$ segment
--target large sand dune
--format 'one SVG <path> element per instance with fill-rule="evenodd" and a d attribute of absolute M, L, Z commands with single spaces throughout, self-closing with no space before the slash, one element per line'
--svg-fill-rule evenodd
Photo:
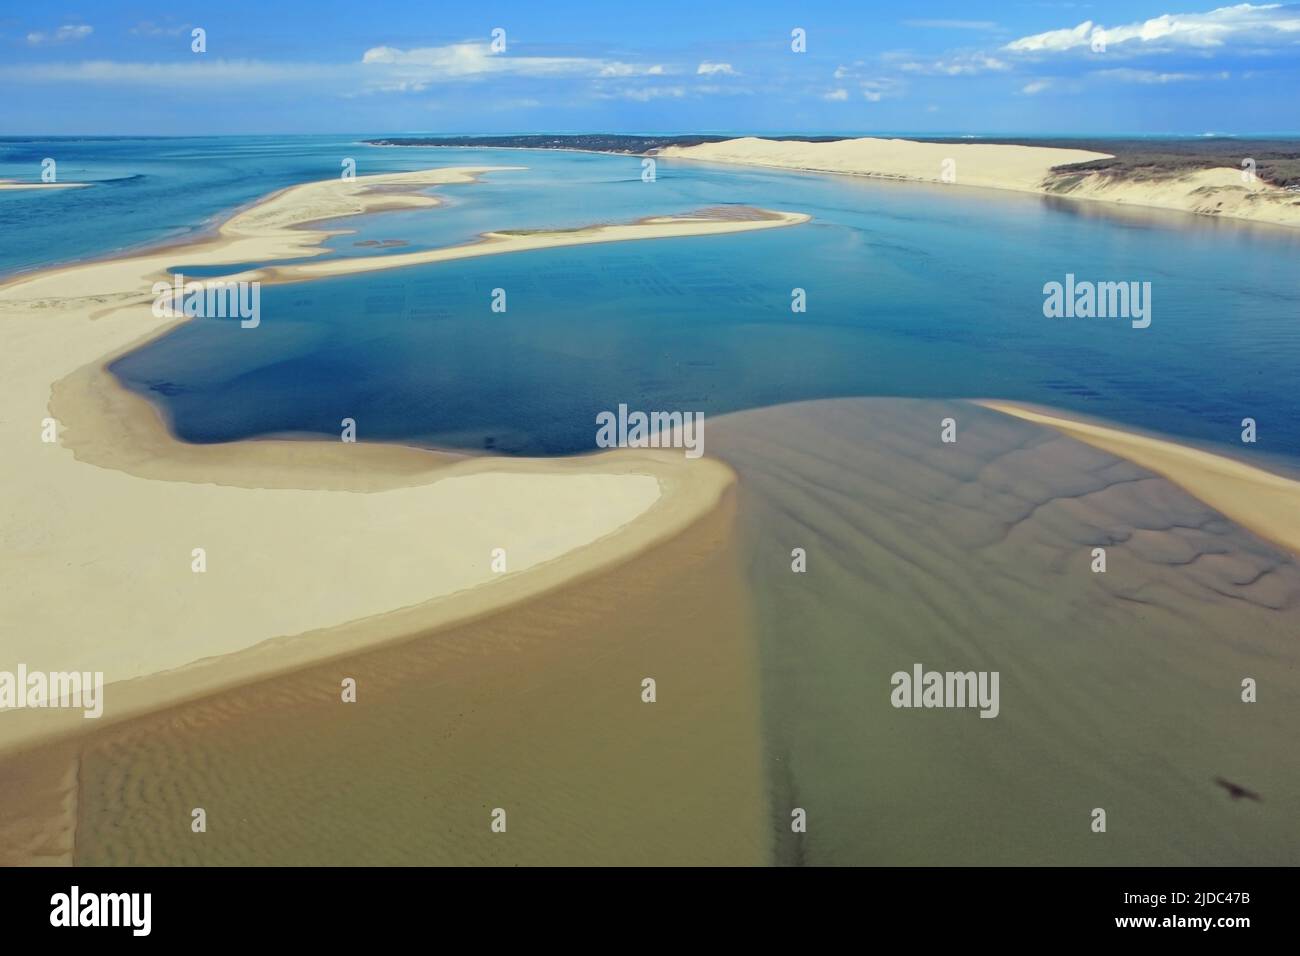
<path fill-rule="evenodd" d="M 667 147 L 659 155 L 671 158 L 1009 190 L 1176 210 L 1198 214 L 1242 219 L 1300 227 L 1300 196 L 1262 181 L 1243 183 L 1240 169 L 1200 170 L 1147 179 L 1115 178 L 1098 172 L 1056 173 L 1054 167 L 1108 158 L 1108 154 L 1072 149 L 989 143 L 936 143 L 895 139 L 865 138 L 828 142 L 778 141 L 749 137 L 688 147 Z"/>

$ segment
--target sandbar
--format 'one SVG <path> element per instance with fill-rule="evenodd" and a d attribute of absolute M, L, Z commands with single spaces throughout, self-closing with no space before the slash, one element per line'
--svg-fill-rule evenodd
<path fill-rule="evenodd" d="M 473 181 L 487 169 L 462 167 L 291 186 L 232 217 L 210 238 L 182 246 L 18 276 L 0 286 L 0 317 L 7 344 L 0 356 L 0 441 L 6 449 L 6 506 L 0 514 L 0 576 L 23 585 L 7 589 L 0 626 L 1 669 L 105 672 L 105 716 L 96 722 L 71 709 L 23 709 L 0 712 L 0 749 L 22 749 L 46 739 L 79 733 L 159 707 L 487 613 L 629 559 L 680 532 L 716 507 L 735 476 L 717 461 L 686 459 L 680 450 L 621 449 L 558 461 L 475 457 L 383 444 L 285 440 L 194 446 L 173 439 L 156 408 L 127 390 L 105 369 L 108 362 L 184 321 L 153 316 L 151 286 L 177 262 L 205 265 L 299 257 L 317 253 L 328 232 L 304 226 L 368 211 L 435 206 L 438 199 L 417 191 L 432 185 Z M 711 218 L 602 227 L 589 234 L 506 236 L 477 255 L 599 240 L 644 238 L 765 227 L 792 221 L 763 215 L 741 224 Z M 41 440 L 53 417 L 58 441 Z M 203 549 L 205 571 L 195 571 L 195 549 Z"/>
<path fill-rule="evenodd" d="M 1073 438 L 1123 458 L 1164 477 L 1240 525 L 1295 554 L 1300 554 L 1300 482 L 1238 460 L 1182 444 L 1099 424 L 1084 422 L 1053 412 L 1040 411 L 1020 404 L 997 401 L 980 401 L 987 408 L 1053 428 Z"/>

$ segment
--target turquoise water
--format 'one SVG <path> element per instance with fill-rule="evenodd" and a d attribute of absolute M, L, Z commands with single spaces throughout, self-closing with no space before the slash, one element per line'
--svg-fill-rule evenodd
<path fill-rule="evenodd" d="M 285 184 L 335 175 L 340 155 L 356 156 L 360 173 L 450 165 L 527 166 L 525 170 L 491 173 L 481 184 L 440 188 L 441 209 L 371 215 L 336 225 L 356 231 L 330 240 L 330 255 L 378 255 L 464 242 L 492 229 L 566 228 L 734 203 L 809 212 L 812 224 L 758 233 L 573 247 L 477 259 L 262 289 L 262 325 L 246 330 L 231 320 L 196 319 L 114 365 L 115 374 L 162 405 L 181 438 L 208 443 L 290 431 L 338 435 L 342 418 L 354 418 L 362 439 L 395 439 L 516 454 L 570 454 L 594 447 L 596 413 L 626 403 L 632 408 L 723 412 L 796 400 L 845 395 L 982 396 L 1032 401 L 1237 450 L 1242 418 L 1259 422 L 1258 451 L 1300 460 L 1300 408 L 1293 382 L 1300 355 L 1299 240 L 1283 231 L 1169 214 L 1146 214 L 1003 193 L 661 162 L 656 183 L 642 183 L 640 158 L 505 150 L 375 149 L 337 138 L 83 141 L 85 178 L 107 177 L 120 184 L 49 195 L 0 194 L 0 216 L 25 215 L 24 235 L 1 231 L 0 272 L 89 255 L 194 231 L 213 217 Z M 1145 280 L 1152 284 L 1152 325 L 1140 331 L 1122 319 L 1046 319 L 1041 286 L 1068 274 L 1095 281 Z M 14 176 L 15 146 L 0 142 L 0 176 Z M 791 312 L 791 289 L 806 289 L 808 312 Z M 508 293 L 505 314 L 489 309 L 495 287 Z M 400 240 L 389 251 L 355 244 L 367 240 Z M 23 144 L 26 162 L 52 144 Z M 76 162 L 60 162 L 61 178 L 73 179 Z"/>

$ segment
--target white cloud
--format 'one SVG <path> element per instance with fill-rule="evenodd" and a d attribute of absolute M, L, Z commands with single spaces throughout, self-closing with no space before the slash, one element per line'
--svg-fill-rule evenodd
<path fill-rule="evenodd" d="M 825 100 L 835 102 L 843 102 L 848 100 L 848 91 L 842 87 L 825 93 L 821 96 Z"/>
<path fill-rule="evenodd" d="M 1263 45 L 1275 43 L 1293 44 L 1300 41 L 1300 7 L 1276 4 L 1258 5 L 1244 3 L 1203 13 L 1167 14 L 1147 20 L 1114 27 L 1106 27 L 1089 20 L 1074 27 L 1050 31 L 1020 38 L 1006 45 L 1006 50 L 1022 53 L 1048 53 L 1068 51 L 1090 47 L 1094 31 L 1100 30 L 1108 51 L 1123 44 L 1148 51 L 1178 48 L 1217 48 L 1232 43 Z"/>
<path fill-rule="evenodd" d="M 0 79 L 16 83 L 58 82 L 107 84 L 165 89 L 215 85 L 238 88 L 303 86 L 351 97 L 364 94 L 421 92 L 437 84 L 473 82 L 495 78 L 556 79 L 587 79 L 600 83 L 618 83 L 645 77 L 659 77 L 673 71 L 661 64 L 636 65 L 610 59 L 492 54 L 488 43 L 464 42 L 435 47 L 405 49 L 388 46 L 370 47 L 360 58 L 347 62 L 299 62 L 188 57 L 166 62 L 95 60 L 0 66 Z M 640 93 L 641 98 L 670 94 Z"/>
<path fill-rule="evenodd" d="M 1093 75 L 1107 79 L 1146 84 L 1162 84 L 1203 80 L 1223 80 L 1231 77 L 1227 71 L 1211 74 L 1180 73 L 1122 68 L 1094 71 Z"/>
<path fill-rule="evenodd" d="M 696 71 L 697 75 L 737 75 L 730 63 L 719 63 L 704 61 L 699 64 Z"/>
<path fill-rule="evenodd" d="M 487 42 L 460 42 L 442 46 L 405 49 L 384 46 L 369 48 L 363 55 L 361 62 L 370 67 L 382 68 L 404 79 L 427 83 L 433 81 L 461 79 L 504 74 L 536 76 L 583 75 L 637 75 L 638 69 L 627 64 L 599 59 L 575 57 L 555 57 L 493 54 Z"/>
<path fill-rule="evenodd" d="M 663 75 L 666 71 L 662 64 L 642 65 L 598 58 L 533 56 L 517 54 L 493 54 L 487 42 L 467 41 L 440 46 L 405 49 L 384 46 L 367 49 L 361 59 L 363 70 L 361 80 L 367 90 L 373 92 L 407 92 L 423 90 L 436 83 L 479 80 L 492 77 L 515 76 L 539 78 L 586 77 L 610 80 Z"/>
<path fill-rule="evenodd" d="M 1047 89 L 1051 86 L 1050 80 L 1036 80 L 1027 84 L 1021 89 L 1021 93 L 1027 95 L 1034 95 Z"/>
<path fill-rule="evenodd" d="M 188 33 L 191 29 L 188 23 L 179 25 L 165 24 L 158 24 L 152 21 L 142 21 L 130 30 L 133 35 L 150 37 L 173 36 L 178 36 L 184 33 Z"/>
<path fill-rule="evenodd" d="M 861 96 L 870 102 L 879 102 L 884 99 L 900 95 L 904 88 L 904 81 L 890 76 L 881 76 L 869 71 L 865 61 L 856 61 L 850 66 L 840 65 L 833 73 L 834 79 L 850 86 L 856 85 Z M 822 98 L 840 100 L 847 99 L 850 93 L 838 85 L 831 95 L 824 95 Z"/>
<path fill-rule="evenodd" d="M 211 84 L 216 82 L 229 86 L 253 86 L 294 81 L 318 81 L 338 74 L 337 68 L 318 64 L 269 63 L 264 61 L 204 60 L 196 57 L 190 60 L 165 63 L 126 62 L 101 60 L 70 63 L 46 63 L 0 66 L 0 77 L 16 82 L 71 82 L 168 87 Z"/>
<path fill-rule="evenodd" d="M 906 72 L 933 75 L 942 75 L 953 76 L 970 75 L 988 72 L 1000 72 L 1010 69 L 1010 64 L 997 58 L 980 53 L 959 55 L 949 58 L 930 61 L 908 61 L 900 64 L 898 68 Z"/>
<path fill-rule="evenodd" d="M 61 26 L 51 34 L 42 32 L 32 32 L 27 34 L 26 41 L 30 46 L 37 46 L 46 44 L 72 42 L 82 40 L 89 36 L 93 33 L 93 27 L 85 24 L 70 24 Z"/>
<path fill-rule="evenodd" d="M 624 90 L 614 95 L 639 102 L 645 102 L 660 98 L 680 98 L 685 96 L 686 90 L 678 85 L 674 87 L 653 87 Z M 607 94 L 605 98 L 610 98 Z"/>

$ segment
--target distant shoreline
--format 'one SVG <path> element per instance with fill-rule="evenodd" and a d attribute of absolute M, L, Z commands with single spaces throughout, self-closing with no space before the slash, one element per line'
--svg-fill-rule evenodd
<path fill-rule="evenodd" d="M 1285 140 L 1178 139 L 1155 142 L 1135 139 L 974 139 L 946 137 L 931 139 L 820 136 L 736 137 L 717 135 L 646 136 L 613 134 L 533 135 L 520 136 L 398 137 L 365 140 L 366 145 L 384 147 L 543 149 L 654 157 L 893 180 L 1005 189 L 1051 197 L 1173 210 L 1208 217 L 1249 221 L 1300 229 L 1300 141 Z"/>
<path fill-rule="evenodd" d="M 1216 168 L 1239 168 L 1246 153 L 1256 161 L 1256 174 L 1261 181 L 1281 187 L 1300 184 L 1300 137 L 1175 137 L 1143 138 L 1129 135 L 1064 137 L 873 135 L 764 135 L 740 136 L 729 134 L 663 135 L 601 134 L 529 134 L 513 136 L 385 137 L 362 140 L 368 146 L 456 147 L 506 149 L 544 149 L 629 155 L 654 155 L 665 148 L 684 148 L 753 138 L 771 142 L 832 143 L 863 139 L 892 140 L 930 144 L 1020 146 L 1038 148 L 1079 150 L 1110 154 L 1111 160 L 1076 165 L 1113 173 L 1143 173 L 1150 175 Z M 1061 172 L 1077 171 L 1073 164 L 1060 167 Z"/>

